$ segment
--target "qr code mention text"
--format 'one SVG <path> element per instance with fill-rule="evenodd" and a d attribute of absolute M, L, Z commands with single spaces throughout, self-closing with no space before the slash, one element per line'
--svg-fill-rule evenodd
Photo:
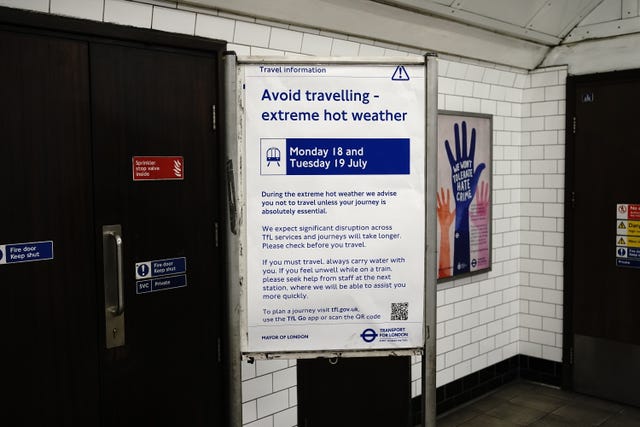
<path fill-rule="evenodd" d="M 408 302 L 399 302 L 397 303 L 391 303 L 391 321 L 398 320 L 408 320 Z"/>

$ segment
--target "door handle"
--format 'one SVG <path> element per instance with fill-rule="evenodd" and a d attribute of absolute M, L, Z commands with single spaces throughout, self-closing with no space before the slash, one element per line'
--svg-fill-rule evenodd
<path fill-rule="evenodd" d="M 124 295 L 123 243 L 121 224 L 103 226 L 102 234 L 103 238 L 103 258 L 104 280 L 104 296 L 106 347 L 111 348 L 124 345 L 124 312 L 125 308 Z"/>
<path fill-rule="evenodd" d="M 124 291 L 123 256 L 122 254 L 123 240 L 120 232 L 112 231 L 103 231 L 103 237 L 112 238 L 115 244 L 115 255 L 116 253 L 115 271 L 114 278 L 115 276 L 117 299 L 116 306 L 109 307 L 115 315 L 121 315 L 124 311 Z"/>

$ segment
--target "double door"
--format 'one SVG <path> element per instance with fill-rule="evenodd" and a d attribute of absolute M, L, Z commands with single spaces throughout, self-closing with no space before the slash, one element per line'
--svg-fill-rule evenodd
<path fill-rule="evenodd" d="M 4 297 L 5 355 L 5 418 L 19 425 L 211 425 L 222 419 L 221 328 L 221 249 L 216 243 L 219 206 L 217 162 L 219 147 L 211 113 L 217 98 L 219 45 L 209 52 L 154 43 L 127 42 L 5 25 L 0 30 L 0 178 L 3 184 L 0 223 L 0 282 Z"/>

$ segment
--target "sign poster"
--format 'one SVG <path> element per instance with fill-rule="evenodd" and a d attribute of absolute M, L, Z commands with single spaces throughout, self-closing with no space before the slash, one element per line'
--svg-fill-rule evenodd
<path fill-rule="evenodd" d="M 634 204 L 620 203 L 616 205 L 616 264 L 619 267 L 634 268 L 640 268 L 640 204 Z"/>
<path fill-rule="evenodd" d="M 438 115 L 438 154 L 437 204 L 438 232 L 437 236 L 438 258 L 438 279 L 454 278 L 460 275 L 491 269 L 491 161 L 492 129 L 491 116 L 444 112 Z"/>
<path fill-rule="evenodd" d="M 423 347 L 425 175 L 425 65 L 371 64 L 283 65 L 245 64 L 240 74 L 244 111 L 246 207 L 246 250 L 244 254 L 247 270 L 247 333 L 244 353 L 257 353 L 400 349 Z"/>
<path fill-rule="evenodd" d="M 134 156 L 132 159 L 132 167 L 133 181 L 147 181 L 170 180 L 184 180 L 184 158 L 181 156 Z"/>
<path fill-rule="evenodd" d="M 143 294 L 178 288 L 187 286 L 186 265 L 186 257 L 180 257 L 176 258 L 172 258 L 148 261 L 138 262 L 135 265 L 136 290 L 136 294 Z"/>
<path fill-rule="evenodd" d="M 40 241 L 36 242 L 15 243 L 5 244 L 0 244 L 0 265 L 50 260 L 54 259 L 53 241 Z"/>

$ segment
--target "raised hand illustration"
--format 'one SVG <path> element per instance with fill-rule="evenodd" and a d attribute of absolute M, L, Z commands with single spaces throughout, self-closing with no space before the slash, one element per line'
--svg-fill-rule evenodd
<path fill-rule="evenodd" d="M 475 203 L 475 208 L 470 213 L 470 220 L 473 227 L 475 227 L 475 236 L 474 241 L 477 242 L 476 257 L 476 268 L 481 269 L 489 267 L 489 219 L 489 184 L 485 181 L 481 181 L 480 186 Z"/>
<path fill-rule="evenodd" d="M 460 127 L 456 122 L 454 126 L 455 148 L 455 158 L 452 152 L 449 141 L 445 139 L 445 147 L 451 169 L 452 188 L 456 206 L 455 213 L 454 258 L 454 274 L 470 272 L 469 214 L 469 207 L 472 203 L 480 176 L 485 167 L 484 163 L 479 164 L 474 170 L 474 164 L 476 137 L 475 128 L 471 130 L 470 144 L 467 144 L 467 124 L 463 120 Z"/>
<path fill-rule="evenodd" d="M 450 277 L 453 275 L 451 259 L 451 249 L 449 231 L 455 217 L 455 209 L 450 211 L 450 204 L 451 194 L 448 188 L 446 191 L 446 196 L 444 188 L 440 188 L 440 193 L 437 192 L 437 214 L 440 231 L 440 241 L 438 257 L 438 278 Z"/>

